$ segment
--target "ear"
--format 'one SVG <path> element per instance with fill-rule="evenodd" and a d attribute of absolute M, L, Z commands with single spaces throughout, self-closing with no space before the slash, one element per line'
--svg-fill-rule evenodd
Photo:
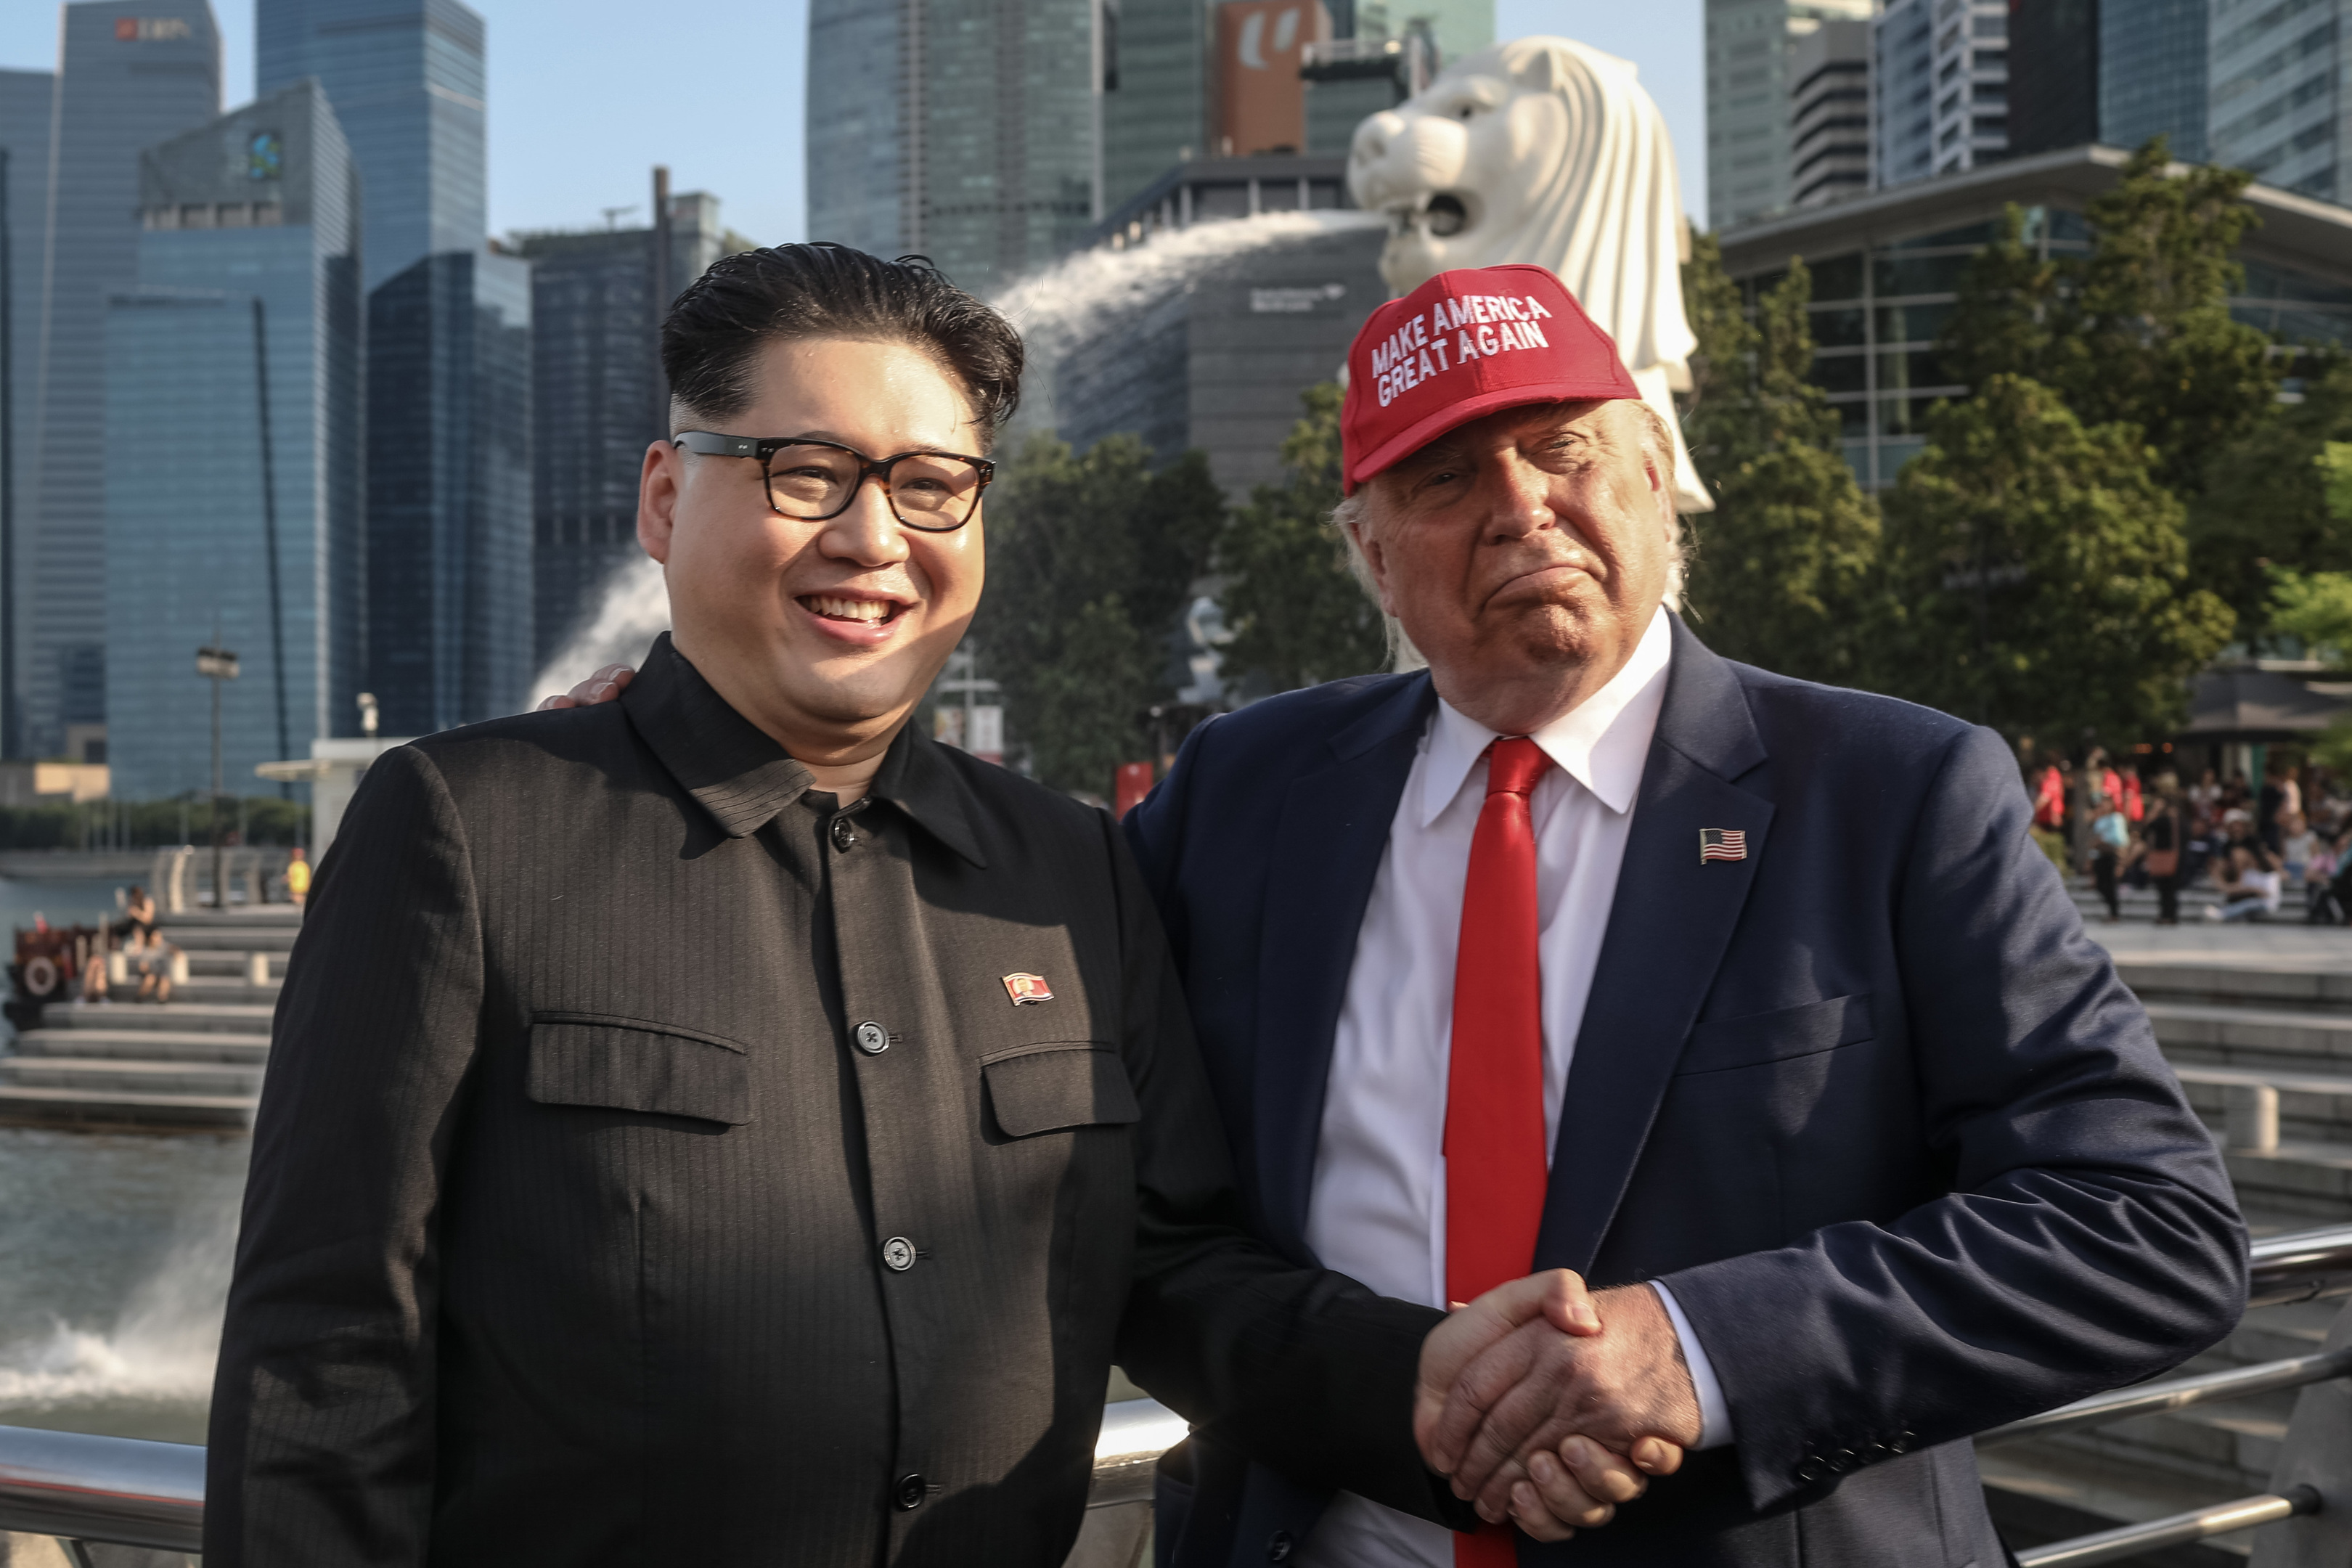
<path fill-rule="evenodd" d="M 646 450 L 641 468 L 640 493 L 636 533 L 642 549 L 656 562 L 667 564 L 675 527 L 676 514 L 685 479 L 685 451 L 666 439 L 653 442 Z"/>
<path fill-rule="evenodd" d="M 1559 79 L 1558 52 L 1550 47 L 1537 45 L 1522 50 L 1520 58 L 1512 63 L 1511 77 L 1516 84 L 1535 92 L 1547 93 L 1558 90 L 1563 84 Z"/>

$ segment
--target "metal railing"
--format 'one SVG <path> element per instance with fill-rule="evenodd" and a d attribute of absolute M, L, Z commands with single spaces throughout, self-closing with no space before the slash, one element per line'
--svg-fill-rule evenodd
<path fill-rule="evenodd" d="M 201 1551 L 205 1450 L 197 1446 L 0 1426 L 0 1529 L 54 1537 L 68 1542 L 106 1542 L 191 1552 Z M 2352 1344 L 2308 1355 L 2102 1394 L 1979 1435 L 1979 1446 L 1993 1446 L 2352 1376 Z M 1097 1447 L 1088 1527 L 1078 1552 L 1089 1561 L 1131 1563 L 1141 1538 L 1135 1521 L 1149 1515 L 1152 1463 L 1186 1433 L 1183 1418 L 1149 1398 L 1108 1404 Z M 2018 1554 L 2021 1568 L 2081 1568 L 2319 1511 L 2320 1493 L 2309 1485 L 2294 1484 L 2266 1493 L 2033 1549 Z M 2250 1306 L 2352 1295 L 2352 1225 L 2320 1228 L 2258 1240 L 2252 1247 Z"/>

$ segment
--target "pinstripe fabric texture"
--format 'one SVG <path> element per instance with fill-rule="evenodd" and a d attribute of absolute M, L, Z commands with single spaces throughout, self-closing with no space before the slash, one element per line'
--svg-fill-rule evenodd
<path fill-rule="evenodd" d="M 1056 1564 L 1077 1531 L 1106 1375 L 1115 1352 L 1145 1386 L 1236 1445 L 1301 1475 L 1431 1514 L 1444 1507 L 1411 1448 L 1407 1414 L 1419 1340 L 1437 1316 L 1278 1260 L 1241 1234 L 1226 1155 L 1159 928 L 1109 818 L 907 731 L 894 743 L 867 800 L 843 810 L 661 640 L 622 703 L 490 722 L 395 749 L 373 767 L 320 874 L 279 1005 L 214 1404 L 206 1568 L 346 1564 Z M 1015 1005 L 1003 976 L 1044 975 L 1053 1000 Z"/>

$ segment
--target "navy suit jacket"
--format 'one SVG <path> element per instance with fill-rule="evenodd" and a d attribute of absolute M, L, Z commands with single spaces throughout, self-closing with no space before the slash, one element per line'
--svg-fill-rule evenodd
<path fill-rule="evenodd" d="M 2029 833 L 2029 802 L 1998 735 L 1899 700 L 1787 679 L 1716 657 L 1676 620 L 1671 673 L 1567 1085 L 1535 1266 L 1581 1271 L 1596 1288 L 1657 1279 L 1675 1291 L 1722 1382 L 1737 1441 L 1690 1459 L 1610 1524 L 1549 1548 L 1522 1540 L 1521 1563 L 1994 1566 L 2005 1556 L 1987 1518 L 1969 1434 L 2167 1370 L 2228 1332 L 2245 1301 L 2245 1235 L 2217 1152 L 2159 1053 L 2149 1025 Z M 1259 1235 L 1300 1263 L 1328 1070 L 1358 932 L 1402 791 L 1435 700 L 1427 674 L 1353 679 L 1276 698 L 1201 726 L 1128 827 L 1183 972 L 1204 1058 Z M 1201 1568 L 1286 1561 L 1328 1499 L 1235 1455 L 1205 1430 L 1164 1471 L 1161 1562 Z M 1745 860 L 1701 862 L 1702 828 L 1744 829 Z"/>

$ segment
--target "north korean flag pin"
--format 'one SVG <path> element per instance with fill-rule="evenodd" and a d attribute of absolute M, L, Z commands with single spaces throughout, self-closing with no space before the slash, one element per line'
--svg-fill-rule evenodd
<path fill-rule="evenodd" d="M 1712 828 L 1705 828 L 1700 831 L 1700 860 L 1702 865 L 1713 861 L 1742 861 L 1748 857 L 1744 830 Z"/>
<path fill-rule="evenodd" d="M 1017 972 L 1002 976 L 1002 982 L 1013 1005 L 1017 1005 L 1047 1002 L 1053 999 L 1053 994 L 1043 975 L 1024 972 Z"/>

